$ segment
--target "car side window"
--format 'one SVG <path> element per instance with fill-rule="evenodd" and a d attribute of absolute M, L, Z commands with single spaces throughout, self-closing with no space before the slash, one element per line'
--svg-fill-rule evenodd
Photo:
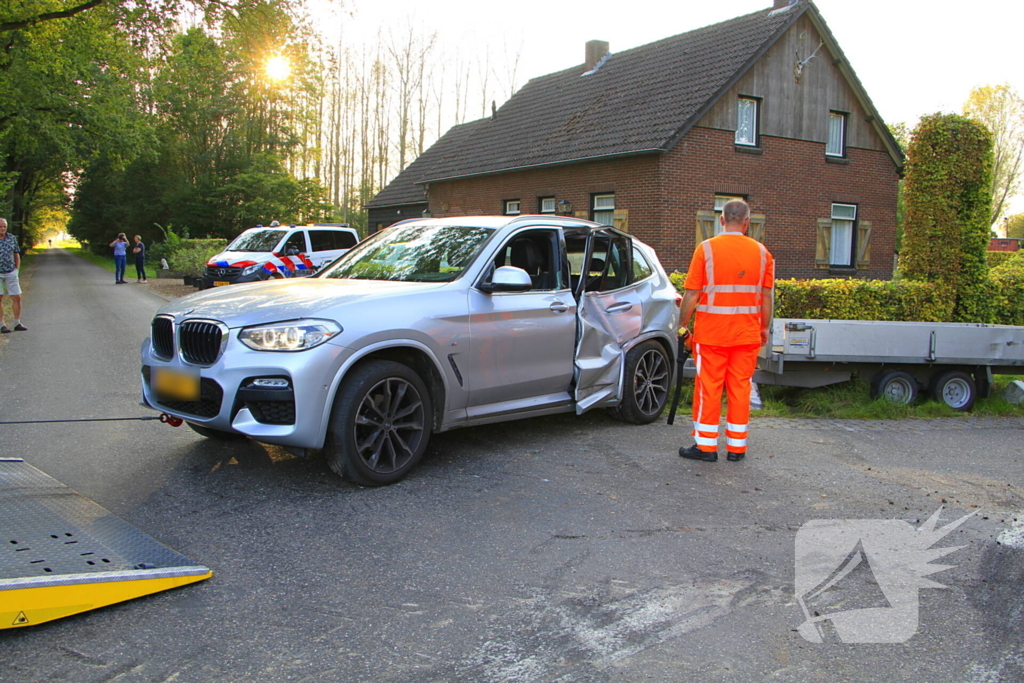
<path fill-rule="evenodd" d="M 632 281 L 637 282 L 653 275 L 653 270 L 640 250 L 634 246 L 632 253 L 632 266 L 633 276 Z"/>
<path fill-rule="evenodd" d="M 310 230 L 309 233 L 311 248 L 312 252 L 330 251 L 335 249 L 346 248 L 337 245 L 336 235 L 343 234 L 328 230 Z"/>
<path fill-rule="evenodd" d="M 297 231 L 289 236 L 283 248 L 284 255 L 289 256 L 298 255 L 307 251 L 306 244 L 305 231 Z"/>
<path fill-rule="evenodd" d="M 559 266 L 557 257 L 557 233 L 553 230 L 531 230 L 517 234 L 499 250 L 495 258 L 495 267 L 512 266 L 525 270 L 533 282 L 532 291 L 545 291 L 564 288 L 562 269 Z"/>

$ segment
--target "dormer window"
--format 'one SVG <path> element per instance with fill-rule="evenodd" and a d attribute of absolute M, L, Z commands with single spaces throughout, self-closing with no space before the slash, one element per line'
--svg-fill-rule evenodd
<path fill-rule="evenodd" d="M 737 123 L 735 141 L 736 145 L 757 146 L 759 142 L 759 99 L 747 97 L 739 97 L 737 108 Z"/>
<path fill-rule="evenodd" d="M 832 157 L 846 157 L 846 140 L 847 114 L 833 111 L 829 115 L 828 138 L 826 145 L 826 155 Z"/>

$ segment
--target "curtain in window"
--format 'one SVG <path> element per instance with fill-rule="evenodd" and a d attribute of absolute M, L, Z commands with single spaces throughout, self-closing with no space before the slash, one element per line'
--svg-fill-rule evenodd
<path fill-rule="evenodd" d="M 752 145 L 756 144 L 756 101 L 749 99 L 738 99 L 737 122 L 737 127 L 735 141 L 738 144 L 743 144 Z"/>
<path fill-rule="evenodd" d="M 847 205 L 833 204 L 832 209 L 832 221 L 830 255 L 830 264 L 837 266 L 853 266 L 853 251 L 854 221 L 856 217 L 857 207 L 853 205 Z"/>
<path fill-rule="evenodd" d="M 826 155 L 843 156 L 844 152 L 844 138 L 845 116 L 841 114 L 831 113 L 829 120 L 829 131 L 828 140 L 826 148 Z"/>

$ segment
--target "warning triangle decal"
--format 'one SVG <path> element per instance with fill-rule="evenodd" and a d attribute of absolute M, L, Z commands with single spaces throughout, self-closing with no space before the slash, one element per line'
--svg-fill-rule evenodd
<path fill-rule="evenodd" d="M 23 610 L 17 616 L 14 621 L 12 625 L 17 626 L 29 624 L 29 620 Z"/>

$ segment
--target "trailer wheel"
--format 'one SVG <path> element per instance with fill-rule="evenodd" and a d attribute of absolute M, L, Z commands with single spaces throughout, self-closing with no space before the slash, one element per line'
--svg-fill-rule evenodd
<path fill-rule="evenodd" d="M 908 373 L 901 371 L 887 371 L 879 374 L 871 384 L 871 398 L 877 398 L 881 397 L 897 403 L 912 404 L 916 400 L 918 393 L 917 381 Z"/>
<path fill-rule="evenodd" d="M 953 370 L 937 374 L 932 381 L 930 389 L 931 398 L 944 404 L 957 411 L 967 411 L 972 408 L 978 396 L 977 386 L 974 380 L 967 372 Z"/>

